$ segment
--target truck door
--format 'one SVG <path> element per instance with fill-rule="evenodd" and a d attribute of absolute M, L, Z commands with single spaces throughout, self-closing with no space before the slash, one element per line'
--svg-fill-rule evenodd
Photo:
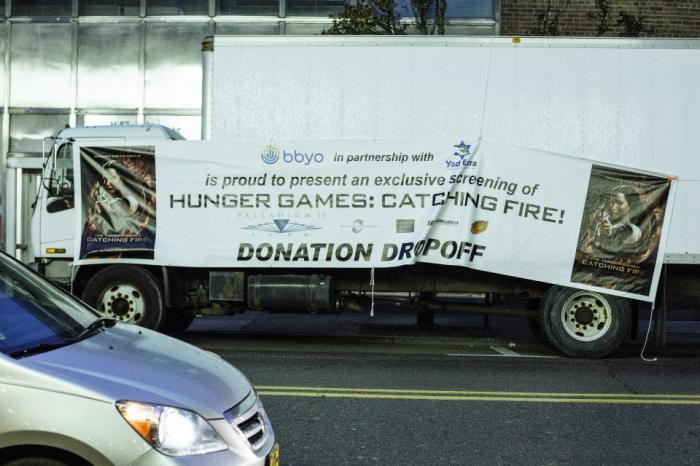
<path fill-rule="evenodd" d="M 73 156 L 72 145 L 69 141 L 58 147 L 55 160 L 55 169 L 51 170 L 51 175 L 45 177 L 44 183 L 46 188 L 42 190 L 41 201 L 36 207 L 42 211 L 34 213 L 40 216 L 40 232 L 41 256 L 49 258 L 69 258 L 73 256 L 74 242 L 76 227 L 76 214 L 74 192 Z"/>

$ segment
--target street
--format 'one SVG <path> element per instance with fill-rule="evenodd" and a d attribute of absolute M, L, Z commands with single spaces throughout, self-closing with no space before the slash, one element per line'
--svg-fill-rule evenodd
<path fill-rule="evenodd" d="M 222 331 L 223 317 L 195 323 L 184 339 L 216 353 L 242 370 L 251 380 L 264 400 L 281 446 L 282 465 L 306 465 L 571 464 L 697 464 L 700 427 L 699 353 L 693 345 L 672 345 L 653 362 L 642 361 L 634 344 L 604 360 L 575 360 L 564 358 L 525 336 L 509 338 L 485 335 L 464 338 L 439 338 L 410 335 L 399 338 L 353 335 L 338 336 L 301 335 L 300 327 L 271 335 L 260 323 L 257 329 Z M 304 316 L 284 315 L 281 320 L 308 322 Z M 230 328 L 236 327 L 236 318 L 228 318 Z"/>

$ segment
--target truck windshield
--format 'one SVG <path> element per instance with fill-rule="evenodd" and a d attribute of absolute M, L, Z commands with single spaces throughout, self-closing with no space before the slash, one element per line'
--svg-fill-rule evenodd
<path fill-rule="evenodd" d="M 0 352 L 16 357 L 20 357 L 49 350 L 72 343 L 88 335 L 85 331 L 97 320 L 95 313 L 57 289 L 27 269 L 4 254 L 0 254 Z"/>

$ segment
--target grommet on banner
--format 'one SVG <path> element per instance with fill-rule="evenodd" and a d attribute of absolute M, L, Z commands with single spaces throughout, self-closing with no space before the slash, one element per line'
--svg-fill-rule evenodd
<path fill-rule="evenodd" d="M 371 292 L 370 296 L 371 298 L 370 317 L 374 317 L 374 297 L 375 275 L 375 271 L 374 267 L 371 268 L 370 279 Z"/>

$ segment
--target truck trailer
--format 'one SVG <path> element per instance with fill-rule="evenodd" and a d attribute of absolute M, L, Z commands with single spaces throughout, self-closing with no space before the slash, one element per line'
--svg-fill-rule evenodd
<path fill-rule="evenodd" d="M 661 281 L 662 303 L 697 303 L 698 228 L 693 199 L 700 193 L 700 161 L 692 153 L 699 143 L 700 93 L 690 78 L 700 71 L 700 42 L 687 40 L 393 37 L 210 37 L 203 44 L 202 142 L 179 141 L 179 134 L 162 127 L 69 128 L 59 134 L 45 166 L 44 180 L 32 218 L 34 253 L 44 274 L 71 287 L 72 291 L 97 309 L 124 322 L 171 330 L 186 328 L 195 314 L 213 306 L 225 313 L 247 308 L 261 310 L 303 309 L 314 313 L 369 309 L 375 293 L 410 292 L 414 298 L 405 303 L 425 314 L 438 309 L 528 316 L 547 342 L 570 357 L 602 357 L 613 352 L 630 333 L 639 301 L 655 302 L 657 284 Z M 190 220 L 182 225 L 168 221 L 166 211 L 229 204 L 229 212 L 257 212 L 258 217 L 231 219 L 225 224 L 233 244 L 230 261 L 215 251 L 214 213 L 182 217 Z M 570 251 L 574 270 L 568 275 L 551 272 L 558 268 L 568 273 L 572 266 L 554 248 L 543 259 L 531 259 L 520 239 L 525 232 L 555 245 L 557 224 L 569 224 L 575 250 Z M 223 191 L 225 184 L 248 183 L 246 200 L 233 188 L 217 197 L 159 184 L 157 200 L 152 188 L 158 184 L 195 171 L 207 160 L 211 166 L 226 166 L 225 174 L 207 168 L 197 182 Z M 514 198 L 526 187 L 515 178 L 538 179 L 537 174 L 550 186 L 549 198 L 565 200 L 581 213 L 572 219 L 571 210 L 542 205 L 535 211 Z M 387 239 L 376 250 L 377 261 L 394 254 L 384 265 L 370 258 L 371 252 L 313 247 L 326 232 Z M 502 224 L 498 244 L 509 244 L 508 257 L 480 266 L 479 243 L 471 239 Z M 131 201 L 105 196 L 118 176 L 119 160 L 141 175 L 138 192 Z M 640 198 L 650 215 L 644 220 L 613 223 L 615 199 Z M 519 229 L 518 223 L 499 222 L 491 211 L 541 219 L 542 229 Z M 395 184 L 393 188 L 356 187 L 346 199 L 342 175 Z M 435 300 L 440 293 L 480 293 L 486 297 L 481 305 Z M 317 213 L 333 204 L 347 214 L 344 221 L 294 216 L 303 212 Z M 291 178 L 303 179 L 308 192 L 317 196 L 309 207 L 294 194 Z M 118 207 L 119 219 L 92 221 L 108 202 Z M 404 187 L 410 177 L 432 187 L 429 194 L 417 194 Z M 372 217 L 373 188 L 390 218 Z M 462 240 L 441 241 L 430 232 L 459 230 Z M 290 238 L 297 233 L 313 239 L 302 254 Z M 616 228 L 625 234 L 618 250 L 606 245 Z M 446 200 L 460 207 L 474 203 L 476 214 L 446 209 Z M 127 245 L 102 247 L 100 243 L 117 241 L 112 230 L 131 232 L 119 240 Z M 628 246 L 643 239 L 651 246 L 631 254 Z M 607 247 L 610 255 L 592 261 L 591 250 Z M 500 175 L 479 172 L 495 159 Z M 417 199 L 430 199 L 427 212 L 418 215 Z M 524 310 L 506 305 L 513 296 L 527 303 Z M 288 175 L 284 186 L 273 188 L 272 176 Z M 515 270 L 510 262 L 529 261 L 529 268 Z M 628 274 L 636 284 L 622 285 L 617 278 Z M 440 174 L 420 167 L 445 164 Z M 592 187 L 611 191 L 605 201 Z M 406 233 L 416 241 L 392 241 Z M 457 193 L 456 184 L 477 190 Z M 276 212 L 264 213 L 274 198 Z M 575 270 L 577 262 L 595 271 Z M 86 181 L 91 164 L 95 175 Z M 200 233 L 206 244 L 192 238 Z"/>

